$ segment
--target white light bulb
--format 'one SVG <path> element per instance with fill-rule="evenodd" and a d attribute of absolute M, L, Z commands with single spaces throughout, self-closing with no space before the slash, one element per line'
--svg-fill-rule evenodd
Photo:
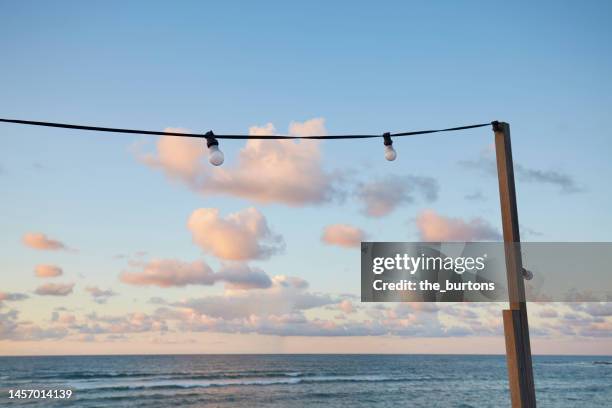
<path fill-rule="evenodd" d="M 396 159 L 397 155 L 397 154 L 392 145 L 386 145 L 385 148 L 385 156 L 386 160 L 390 161 L 394 161 Z"/>
<path fill-rule="evenodd" d="M 224 161 L 224 155 L 222 151 L 220 151 L 218 145 L 213 145 L 209 147 L 209 161 L 212 165 L 216 166 L 220 166 Z"/>

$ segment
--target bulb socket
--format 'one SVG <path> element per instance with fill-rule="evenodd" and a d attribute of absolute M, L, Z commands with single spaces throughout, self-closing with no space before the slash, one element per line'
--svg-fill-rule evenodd
<path fill-rule="evenodd" d="M 206 139 L 207 143 L 207 147 L 209 148 L 212 146 L 217 146 L 220 144 L 214 136 L 214 134 L 212 131 L 208 131 L 204 136 Z"/>
<path fill-rule="evenodd" d="M 391 146 L 393 143 L 391 136 L 389 132 L 387 132 L 383 134 L 384 144 L 386 146 Z"/>

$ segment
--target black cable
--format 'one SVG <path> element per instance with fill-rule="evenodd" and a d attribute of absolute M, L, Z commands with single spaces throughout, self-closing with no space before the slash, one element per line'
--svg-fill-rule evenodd
<path fill-rule="evenodd" d="M 0 122 L 27 125 L 92 131 L 148 135 L 173 136 L 205 138 L 204 134 L 169 132 L 153 131 L 129 129 L 101 127 L 37 121 L 10 119 L 4 119 L 0 118 Z M 375 138 L 382 137 L 382 134 L 376 135 L 372 134 L 358 135 L 353 134 L 341 135 L 322 135 L 300 136 L 277 135 L 263 136 L 259 135 L 215 134 L 214 137 L 218 139 L 324 139 L 354 139 Z M 397 137 L 442 132 L 448 132 L 490 126 L 491 123 L 478 124 L 441 129 L 393 133 L 389 136 Z"/>
<path fill-rule="evenodd" d="M 447 132 L 463 130 L 482 127 L 487 126 L 491 126 L 493 122 L 487 123 L 471 125 L 455 127 L 443 129 L 433 130 L 414 131 L 410 132 L 406 132 L 391 134 L 391 136 L 409 136 L 423 134 L 442 132 Z"/>

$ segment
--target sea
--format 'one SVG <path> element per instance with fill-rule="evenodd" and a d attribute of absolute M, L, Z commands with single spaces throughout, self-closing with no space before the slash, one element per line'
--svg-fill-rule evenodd
<path fill-rule="evenodd" d="M 424 407 L 510 407 L 505 356 L 476 355 L 179 355 L 0 357 L 0 407 L 128 407 L 132 408 L 207 407 Z M 612 407 L 612 356 L 533 356 L 538 407 Z M 37 398 L 9 398 L 11 390 L 71 390 L 70 399 Z"/>

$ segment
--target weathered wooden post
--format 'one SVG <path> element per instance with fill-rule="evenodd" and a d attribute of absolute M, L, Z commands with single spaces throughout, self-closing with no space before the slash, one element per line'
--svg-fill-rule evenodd
<path fill-rule="evenodd" d="M 523 274 L 516 196 L 509 124 L 497 121 L 492 123 L 494 132 L 503 230 L 506 260 L 507 277 L 510 309 L 503 311 L 503 317 L 506 347 L 506 352 L 512 407 L 523 408 L 536 407 L 535 391 L 531 355 L 527 312 Z"/>

